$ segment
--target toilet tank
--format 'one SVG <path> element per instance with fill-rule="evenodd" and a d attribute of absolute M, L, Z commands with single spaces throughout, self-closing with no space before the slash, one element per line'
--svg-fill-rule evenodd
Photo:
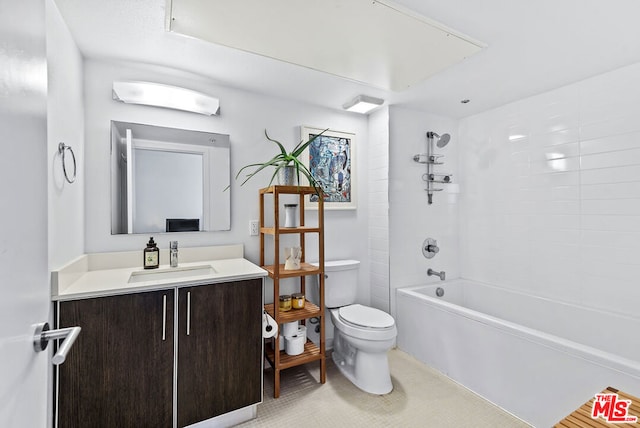
<path fill-rule="evenodd" d="M 360 262 L 356 260 L 337 260 L 333 261 L 325 261 L 325 304 L 327 308 L 332 308 L 344 306 L 355 303 L 356 299 L 358 283 L 358 269 Z M 317 266 L 317 262 L 312 264 Z"/>

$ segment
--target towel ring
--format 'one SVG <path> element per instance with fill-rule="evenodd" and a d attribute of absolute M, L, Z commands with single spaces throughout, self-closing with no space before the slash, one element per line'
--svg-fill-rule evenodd
<path fill-rule="evenodd" d="M 64 175 L 67 182 L 71 184 L 75 181 L 76 177 L 77 168 L 75 155 L 71 147 L 62 142 L 60 142 L 58 146 L 58 151 L 61 156 Z M 65 151 L 67 150 L 70 152 L 73 160 L 73 174 L 72 178 L 69 178 L 69 174 L 67 172 L 65 158 Z"/>

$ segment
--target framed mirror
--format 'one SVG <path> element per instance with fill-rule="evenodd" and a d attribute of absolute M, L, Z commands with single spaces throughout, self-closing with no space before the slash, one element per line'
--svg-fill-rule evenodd
<path fill-rule="evenodd" d="M 209 231 L 230 230 L 230 189 L 225 190 L 230 182 L 230 148 L 229 135 L 124 122 L 111 121 L 111 234 L 120 234 Z"/>

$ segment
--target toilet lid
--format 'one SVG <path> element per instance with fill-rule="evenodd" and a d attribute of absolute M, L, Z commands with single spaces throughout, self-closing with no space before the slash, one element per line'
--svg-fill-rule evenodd
<path fill-rule="evenodd" d="M 363 327 L 374 328 L 388 328 L 394 326 L 394 320 L 392 316 L 380 310 L 358 304 L 354 304 L 339 308 L 339 312 L 340 318 L 349 323 Z"/>

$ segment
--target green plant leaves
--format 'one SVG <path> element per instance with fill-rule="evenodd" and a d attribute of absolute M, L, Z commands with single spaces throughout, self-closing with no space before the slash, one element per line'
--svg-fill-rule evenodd
<path fill-rule="evenodd" d="M 318 184 L 305 164 L 298 159 L 307 147 L 317 138 L 330 129 L 328 128 L 307 141 L 301 140 L 289 154 L 282 143 L 270 137 L 265 129 L 264 133 L 267 140 L 276 144 L 281 152 L 266 162 L 249 164 L 241 168 L 236 175 L 236 181 L 243 171 L 248 168 L 257 168 L 249 173 L 241 184 L 243 185 L 258 173 L 264 169 L 271 166 L 276 168 L 267 186 L 271 186 L 280 169 L 286 166 L 295 166 L 298 183 L 300 183 L 300 172 L 308 179 L 310 186 L 317 188 Z M 230 187 L 229 185 L 225 190 Z"/>
<path fill-rule="evenodd" d="M 277 144 L 279 147 L 283 156 L 287 156 L 287 154 L 286 150 L 282 144 L 278 141 L 269 137 L 268 133 L 267 135 L 267 131 L 265 128 L 265 136 L 267 139 L 268 140 L 273 142 Z"/>

